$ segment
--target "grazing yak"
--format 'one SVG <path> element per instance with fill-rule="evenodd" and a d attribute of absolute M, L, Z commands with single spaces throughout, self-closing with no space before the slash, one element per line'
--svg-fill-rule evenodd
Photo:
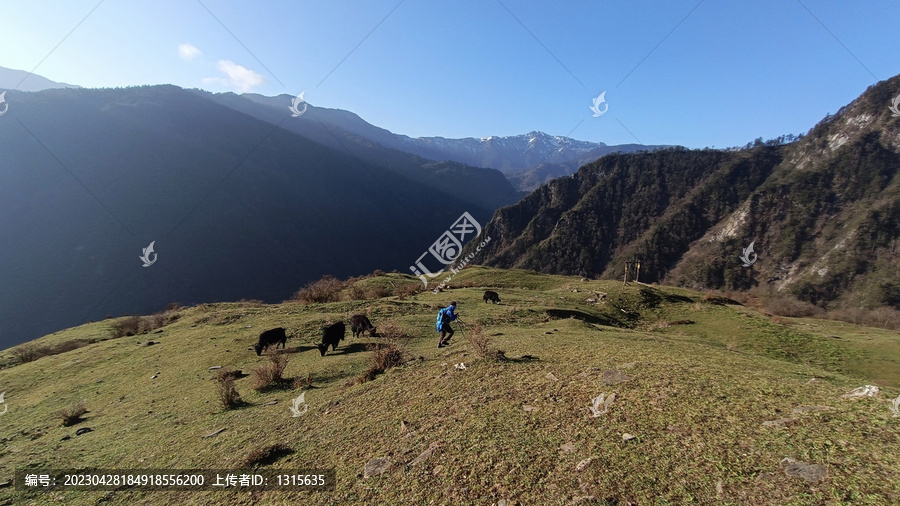
<path fill-rule="evenodd" d="M 322 342 L 316 346 L 319 349 L 321 356 L 324 356 L 329 346 L 331 346 L 333 351 L 335 350 L 340 341 L 344 339 L 346 328 L 344 322 L 338 322 L 330 326 L 323 328 L 323 333 Z"/>
<path fill-rule="evenodd" d="M 485 291 L 483 298 L 485 303 L 489 301 L 494 302 L 492 303 L 498 304 L 501 302 L 499 296 L 497 292 L 488 290 L 489 291 Z"/>
<path fill-rule="evenodd" d="M 351 317 L 350 322 L 352 333 L 355 338 L 361 336 L 364 331 L 368 331 L 371 338 L 376 336 L 376 329 L 365 315 L 355 315 Z"/>
<path fill-rule="evenodd" d="M 262 351 L 272 345 L 276 345 L 276 350 L 279 343 L 283 349 L 285 348 L 287 336 L 284 328 L 279 327 L 264 331 L 260 335 L 257 343 L 254 348 L 258 356 L 261 355 Z"/>

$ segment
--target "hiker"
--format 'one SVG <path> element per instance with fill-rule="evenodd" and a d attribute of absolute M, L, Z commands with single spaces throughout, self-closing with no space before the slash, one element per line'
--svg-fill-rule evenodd
<path fill-rule="evenodd" d="M 454 312 L 457 305 L 457 301 L 452 301 L 449 306 L 440 310 L 437 317 L 436 326 L 436 331 L 441 333 L 438 348 L 440 348 L 448 344 L 449 340 L 453 335 L 454 331 L 449 324 L 452 321 L 456 320 L 457 316 Z"/>

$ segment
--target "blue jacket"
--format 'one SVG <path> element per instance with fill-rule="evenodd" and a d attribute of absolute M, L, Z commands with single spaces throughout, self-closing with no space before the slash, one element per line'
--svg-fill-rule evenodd
<path fill-rule="evenodd" d="M 436 326 L 436 331 L 440 333 L 443 328 L 443 325 L 457 319 L 457 315 L 454 313 L 455 307 L 451 305 L 446 308 L 441 309 L 437 315 Z"/>

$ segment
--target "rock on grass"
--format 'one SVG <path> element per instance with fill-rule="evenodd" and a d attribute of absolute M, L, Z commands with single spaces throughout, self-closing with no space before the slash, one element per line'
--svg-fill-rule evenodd
<path fill-rule="evenodd" d="M 386 458 L 374 458 L 365 464 L 363 476 L 365 478 L 382 474 L 389 470 L 392 462 Z"/>
<path fill-rule="evenodd" d="M 825 467 L 820 464 L 812 464 L 805 462 L 796 460 L 788 457 L 783 459 L 780 463 L 780 467 L 784 470 L 785 474 L 789 476 L 799 477 L 810 483 L 816 483 L 824 480 L 826 473 Z"/>

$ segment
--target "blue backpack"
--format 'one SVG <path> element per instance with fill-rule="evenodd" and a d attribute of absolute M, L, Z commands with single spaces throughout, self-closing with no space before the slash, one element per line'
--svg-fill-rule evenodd
<path fill-rule="evenodd" d="M 449 323 L 450 317 L 446 313 L 449 307 L 440 310 L 437 316 L 436 325 L 436 332 L 440 332 L 444 323 Z"/>

